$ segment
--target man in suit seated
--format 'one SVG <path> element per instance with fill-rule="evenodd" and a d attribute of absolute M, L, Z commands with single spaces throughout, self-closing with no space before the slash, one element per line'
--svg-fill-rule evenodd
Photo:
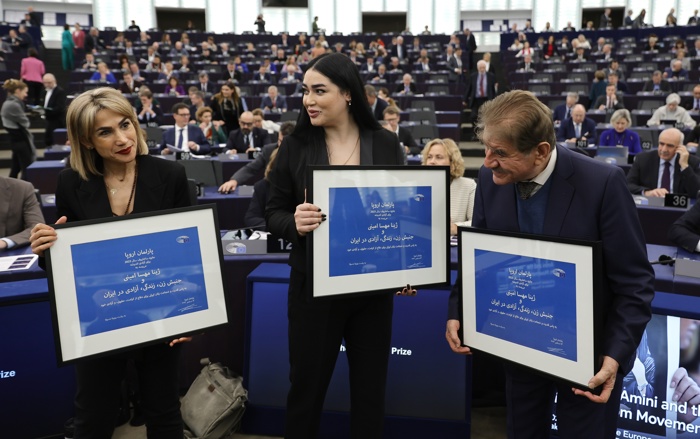
<path fill-rule="evenodd" d="M 395 92 L 401 95 L 410 95 L 415 94 L 417 90 L 415 85 L 412 80 L 412 75 L 408 73 L 404 74 L 402 79 L 402 83 L 397 86 Z"/>
<path fill-rule="evenodd" d="M 272 78 L 266 67 L 264 65 L 260 65 L 258 72 L 254 75 L 252 79 L 253 81 L 266 82 L 268 83 L 272 81 Z"/>
<path fill-rule="evenodd" d="M 364 86 L 367 100 L 372 110 L 376 120 L 383 120 L 384 116 L 384 111 L 388 106 L 387 102 L 377 97 L 377 92 L 374 86 L 368 84 Z"/>
<path fill-rule="evenodd" d="M 380 64 L 377 68 L 376 72 L 370 72 L 367 76 L 367 81 L 373 83 L 386 81 L 388 80 L 387 69 L 384 64 Z"/>
<path fill-rule="evenodd" d="M 431 61 L 428 56 L 428 53 L 426 49 L 420 49 L 420 55 L 414 64 L 413 70 L 417 72 L 428 72 L 435 69 L 433 65 L 432 67 Z"/>
<path fill-rule="evenodd" d="M 696 114 L 700 113 L 700 83 L 693 88 L 692 96 L 685 99 L 682 105 L 687 111 L 691 112 L 691 114 Z"/>
<path fill-rule="evenodd" d="M 394 106 L 387 106 L 383 112 L 383 119 L 387 124 L 386 128 L 397 135 L 401 144 L 404 148 L 407 155 L 409 154 L 414 155 L 420 154 L 422 148 L 416 143 L 409 130 L 399 125 L 400 119 L 400 111 L 398 107 Z"/>
<path fill-rule="evenodd" d="M 694 47 L 688 51 L 687 56 L 690 57 L 700 58 L 700 38 L 697 38 L 694 43 Z"/>
<path fill-rule="evenodd" d="M 684 137 L 682 132 L 675 128 L 669 128 L 660 133 L 658 143 L 658 150 L 646 151 L 636 155 L 635 160 L 627 176 L 627 184 L 629 191 L 633 194 L 637 194 L 649 197 L 663 197 L 669 193 L 682 194 L 695 198 L 700 188 L 700 159 L 695 156 L 691 156 L 683 143 Z"/>
<path fill-rule="evenodd" d="M 586 111 L 582 104 L 576 104 L 572 110 L 570 118 L 562 122 L 557 132 L 557 140 L 569 143 L 574 143 L 580 140 L 586 140 L 588 143 L 595 142 L 596 138 L 596 123 L 591 119 L 586 117 Z"/>
<path fill-rule="evenodd" d="M 628 92 L 628 88 L 626 84 L 625 83 L 620 81 L 619 75 L 615 72 L 612 72 L 607 75 L 608 83 L 615 86 L 618 93 L 623 94 L 627 93 Z"/>
<path fill-rule="evenodd" d="M 523 60 L 518 63 L 518 71 L 523 72 L 535 72 L 538 70 L 536 66 L 535 62 L 533 62 L 532 55 L 528 55 L 523 56 Z"/>
<path fill-rule="evenodd" d="M 226 147 L 226 154 L 236 154 L 240 151 L 245 152 L 260 150 L 265 144 L 269 143 L 269 136 L 266 130 L 260 128 L 254 127 L 254 116 L 251 111 L 242 112 L 239 118 L 239 123 L 240 129 L 232 131 L 229 135 Z"/>
<path fill-rule="evenodd" d="M 618 61 L 614 59 L 612 59 L 609 63 L 607 68 L 603 69 L 606 76 L 608 76 L 613 73 L 616 73 L 620 81 L 624 81 L 624 74 L 620 66 Z"/>
<path fill-rule="evenodd" d="M 236 69 L 235 63 L 233 59 L 229 59 L 223 72 L 223 79 L 226 81 L 231 81 L 240 82 L 242 79 L 242 72 Z"/>
<path fill-rule="evenodd" d="M 278 90 L 276 86 L 272 85 L 268 87 L 268 95 L 262 98 L 261 106 L 265 112 L 272 112 L 281 113 L 287 111 L 287 102 L 285 97 L 278 94 Z"/>
<path fill-rule="evenodd" d="M 188 106 L 183 103 L 176 103 L 172 108 L 172 114 L 175 121 L 175 126 L 167 130 L 163 133 L 161 154 L 166 155 L 175 152 L 166 145 L 169 145 L 186 152 L 191 152 L 200 155 L 208 154 L 211 150 L 209 143 L 198 125 L 189 123 L 190 117 L 190 111 Z"/>
<path fill-rule="evenodd" d="M 302 81 L 302 76 L 297 70 L 297 66 L 293 64 L 289 64 L 286 69 L 286 73 L 283 73 L 279 80 L 279 83 L 298 83 Z"/>
<path fill-rule="evenodd" d="M 388 69 L 389 73 L 404 73 L 404 68 L 400 63 L 399 59 L 396 57 L 392 57 L 389 64 Z"/>
<path fill-rule="evenodd" d="M 239 184 L 248 184 L 255 183 L 255 177 L 263 172 L 269 163 L 272 152 L 280 146 L 284 138 L 292 133 L 295 126 L 295 122 L 285 122 L 281 124 L 278 134 L 278 139 L 276 143 L 269 143 L 263 146 L 261 153 L 256 156 L 255 159 L 234 173 L 230 180 L 222 184 L 219 189 L 219 193 L 230 193 L 234 191 Z"/>
<path fill-rule="evenodd" d="M 578 103 L 579 97 L 578 93 L 574 92 L 569 92 L 567 94 L 565 103 L 559 105 L 554 109 L 553 114 L 553 120 L 556 126 L 557 126 L 570 117 L 574 106 Z"/>
<path fill-rule="evenodd" d="M 120 85 L 119 89 L 122 93 L 127 94 L 133 94 L 138 93 L 139 88 L 143 85 L 143 83 L 134 79 L 130 71 L 125 71 L 123 74 L 123 81 Z"/>
<path fill-rule="evenodd" d="M 365 58 L 365 62 L 361 65 L 360 70 L 361 73 L 366 74 L 371 74 L 376 72 L 377 70 L 377 65 L 374 61 L 374 58 L 370 55 L 369 55 Z"/>
<path fill-rule="evenodd" d="M 616 87 L 612 84 L 608 84 L 606 88 L 606 94 L 603 96 L 599 96 L 593 106 L 594 109 L 605 110 L 611 112 L 620 109 L 624 109 L 625 107 L 621 97 L 618 97 Z"/>
<path fill-rule="evenodd" d="M 30 183 L 22 180 L 0 176 L 0 251 L 28 245 L 32 229 L 37 223 L 44 223 L 41 207 L 36 196 L 34 186 Z"/>
<path fill-rule="evenodd" d="M 643 92 L 665 93 L 669 93 L 672 91 L 670 83 L 667 80 L 663 79 L 662 73 L 659 69 L 653 72 L 651 79 L 646 81 L 643 88 Z"/>
<path fill-rule="evenodd" d="M 682 61 L 678 59 L 674 59 L 671 63 L 671 67 L 668 67 L 664 70 L 663 77 L 667 79 L 683 80 L 688 78 L 688 71 L 682 67 Z"/>

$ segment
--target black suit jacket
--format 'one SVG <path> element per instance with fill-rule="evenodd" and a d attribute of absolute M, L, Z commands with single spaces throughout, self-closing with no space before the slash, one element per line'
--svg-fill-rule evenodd
<path fill-rule="evenodd" d="M 133 209 L 133 213 L 149 212 L 191 205 L 188 185 L 185 169 L 179 163 L 147 155 L 141 155 L 136 158 L 138 165 L 138 174 Z M 108 218 L 113 216 L 105 184 L 102 176 L 94 176 L 85 182 L 73 169 L 65 169 L 59 175 L 56 192 L 56 205 L 58 217 L 67 216 L 68 222 L 102 218 Z"/>
<path fill-rule="evenodd" d="M 670 83 L 666 80 L 662 79 L 660 83 L 659 82 L 659 87 L 662 92 L 666 92 L 670 93 L 672 91 Z M 644 85 L 643 90 L 645 92 L 650 92 L 654 91 L 654 85 L 652 80 L 647 80 Z"/>
<path fill-rule="evenodd" d="M 602 95 L 597 98 L 592 108 L 596 110 L 599 109 L 600 105 L 607 105 L 607 95 Z M 623 109 L 625 108 L 624 102 L 623 102 L 622 98 L 618 96 L 616 99 L 616 102 L 613 107 L 614 110 Z"/>
<path fill-rule="evenodd" d="M 383 113 L 386 108 L 388 107 L 388 103 L 382 99 L 376 97 L 376 105 L 374 111 L 374 115 L 377 120 L 380 121 L 384 119 Z"/>
<path fill-rule="evenodd" d="M 641 194 L 643 191 L 657 188 L 659 175 L 660 158 L 657 151 L 653 150 L 640 153 L 636 156 L 633 164 L 627 176 L 627 184 L 629 189 L 632 194 Z M 692 155 L 689 158 L 689 166 L 681 172 L 678 157 L 676 158 L 674 174 L 672 185 L 672 192 L 677 193 L 684 194 L 694 198 L 700 189 L 700 159 Z"/>
<path fill-rule="evenodd" d="M 55 124 L 55 127 L 65 127 L 65 122 L 66 102 L 67 96 L 65 90 L 58 85 L 53 91 L 49 99 L 48 104 L 45 108 L 45 116 L 47 123 Z M 44 90 L 41 97 L 41 101 L 43 104 L 47 92 Z"/>
<path fill-rule="evenodd" d="M 234 149 L 241 153 L 246 152 L 247 146 L 244 141 L 244 137 L 240 129 L 230 132 L 229 134 L 226 147 L 229 150 Z M 256 127 L 252 129 L 253 139 L 253 147 L 262 149 L 265 144 L 269 143 L 269 135 L 266 130 Z"/>
<path fill-rule="evenodd" d="M 411 133 L 408 129 L 399 126 L 398 132 L 398 136 L 399 142 L 403 144 L 405 148 L 408 147 L 410 154 L 416 155 L 421 153 L 422 148 L 416 142 Z"/>
<path fill-rule="evenodd" d="M 473 107 L 477 95 L 477 91 L 479 86 L 478 81 L 479 76 L 478 72 L 472 74 L 467 84 L 466 101 L 469 107 Z M 496 94 L 495 87 L 496 78 L 495 80 L 495 74 L 487 72 L 486 75 L 486 83 L 485 87 L 486 95 L 486 99 L 490 100 L 495 98 Z"/>
<path fill-rule="evenodd" d="M 395 93 L 400 93 L 404 91 L 405 87 L 403 83 L 399 84 L 398 84 L 395 90 Z M 411 82 L 409 86 L 410 92 L 415 94 L 417 90 L 415 84 Z"/>
<path fill-rule="evenodd" d="M 700 203 L 696 203 L 693 207 L 676 220 L 669 230 L 668 235 L 669 240 L 689 252 L 695 252 L 697 245 L 700 240 Z"/>
<path fill-rule="evenodd" d="M 263 178 L 264 172 L 270 160 L 272 152 L 278 147 L 277 143 L 271 143 L 263 146 L 262 150 L 262 154 L 260 154 L 252 161 L 245 166 L 236 171 L 230 179 L 237 181 L 239 185 L 248 184 L 258 179 Z"/>
<path fill-rule="evenodd" d="M 275 236 L 283 238 L 293 243 L 289 263 L 295 270 L 306 273 L 306 238 L 298 235 L 294 218 L 295 208 L 306 200 L 306 171 L 308 165 L 329 165 L 326 144 L 314 145 L 307 138 L 294 134 L 285 137 L 279 150 L 274 168 L 268 176 L 270 183 L 270 195 L 267 203 L 266 216 L 268 230 Z M 397 136 L 383 128 L 378 130 L 362 130 L 360 136 L 360 165 L 403 165 L 404 155 L 401 150 Z"/>

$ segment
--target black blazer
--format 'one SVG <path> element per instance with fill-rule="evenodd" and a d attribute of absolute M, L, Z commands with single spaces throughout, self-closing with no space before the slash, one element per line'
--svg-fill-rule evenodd
<path fill-rule="evenodd" d="M 226 148 L 227 150 L 236 149 L 238 152 L 242 153 L 246 151 L 247 147 L 244 142 L 244 138 L 240 129 L 238 129 L 229 133 Z M 256 127 L 252 129 L 253 141 L 253 147 L 262 149 L 265 144 L 269 143 L 269 135 L 266 130 Z"/>
<path fill-rule="evenodd" d="M 398 84 L 395 90 L 395 93 L 400 93 L 404 91 L 405 87 L 406 86 L 402 83 L 400 84 Z M 417 90 L 415 85 L 412 81 L 412 83 L 410 83 L 409 88 L 411 93 L 415 94 Z"/>
<path fill-rule="evenodd" d="M 466 101 L 468 102 L 468 106 L 472 107 L 477 96 L 479 72 L 472 74 L 467 84 Z M 486 78 L 486 98 L 489 100 L 494 99 L 496 94 L 495 87 L 495 77 L 493 73 L 485 72 Z"/>
<path fill-rule="evenodd" d="M 678 246 L 690 252 L 694 252 L 700 239 L 700 203 L 696 203 L 693 207 L 676 220 L 668 231 L 668 239 Z"/>
<path fill-rule="evenodd" d="M 234 173 L 230 180 L 236 180 L 239 185 L 246 184 L 255 181 L 255 176 L 262 178 L 265 170 L 270 160 L 273 151 L 278 147 L 277 143 L 271 143 L 263 146 L 262 150 L 262 154 L 260 154 L 252 161 Z"/>
<path fill-rule="evenodd" d="M 376 97 L 376 105 L 374 110 L 374 114 L 375 118 L 379 121 L 384 120 L 383 111 L 388 107 L 388 103 L 382 99 Z"/>
<path fill-rule="evenodd" d="M 627 184 L 629 189 L 632 194 L 640 194 L 646 190 L 658 188 L 658 177 L 660 162 L 660 158 L 657 151 L 653 150 L 640 153 L 636 156 L 633 164 L 627 176 Z M 700 159 L 692 155 L 689 158 L 689 166 L 681 172 L 679 163 L 677 158 L 674 166 L 675 170 L 672 185 L 672 192 L 677 193 L 684 194 L 694 198 L 700 189 Z"/>
<path fill-rule="evenodd" d="M 660 83 L 659 82 L 659 87 L 662 92 L 666 92 L 670 93 L 672 91 L 670 83 L 666 80 L 662 79 Z M 646 92 L 650 92 L 654 91 L 654 85 L 652 80 L 647 80 L 644 85 L 643 87 L 643 91 Z"/>
<path fill-rule="evenodd" d="M 184 168 L 179 163 L 147 155 L 141 155 L 136 158 L 138 165 L 138 175 L 134 200 L 133 213 L 141 213 L 180 207 L 186 207 L 191 205 L 187 179 Z M 56 205 L 58 217 L 66 216 L 68 221 L 77 221 L 101 218 L 108 218 L 113 216 L 108 197 L 106 186 L 101 176 L 94 176 L 86 181 L 82 180 L 76 171 L 69 169 L 64 169 L 59 175 L 56 192 Z"/>
<path fill-rule="evenodd" d="M 53 91 L 46 107 L 45 108 L 45 116 L 47 121 L 55 122 L 61 127 L 65 126 L 66 101 L 67 97 L 65 90 L 59 86 L 56 86 Z M 44 102 L 46 94 L 46 90 L 43 90 L 41 97 L 41 102 Z"/>
<path fill-rule="evenodd" d="M 268 176 L 270 183 L 270 192 L 265 214 L 269 233 L 292 242 L 292 249 L 288 264 L 294 269 L 306 274 L 306 239 L 298 235 L 295 224 L 294 215 L 297 206 L 306 200 L 306 169 L 308 165 L 328 165 L 329 163 L 325 144 L 316 146 L 309 144 L 308 140 L 294 134 L 285 137 L 277 155 L 275 166 Z M 360 165 L 404 165 L 404 154 L 401 150 L 397 136 L 383 128 L 378 130 L 361 131 L 360 146 Z"/>
<path fill-rule="evenodd" d="M 399 126 L 398 132 L 398 136 L 399 142 L 403 144 L 405 148 L 408 147 L 411 154 L 415 155 L 421 153 L 422 148 L 416 142 L 411 133 L 408 129 Z"/>

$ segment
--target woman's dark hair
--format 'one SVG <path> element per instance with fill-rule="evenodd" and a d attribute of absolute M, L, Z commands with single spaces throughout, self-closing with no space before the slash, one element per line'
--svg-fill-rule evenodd
<path fill-rule="evenodd" d="M 28 52 L 28 56 L 31 57 L 37 58 L 38 56 L 38 54 L 37 50 L 33 48 L 29 48 Z"/>
<path fill-rule="evenodd" d="M 70 29 L 70 25 L 66 24 L 64 26 L 64 30 L 68 30 Z"/>
<path fill-rule="evenodd" d="M 324 75 L 342 91 L 350 93 L 351 105 L 347 108 L 361 131 L 366 130 L 378 130 L 382 128 L 375 118 L 366 98 L 364 86 L 357 67 L 347 56 L 339 53 L 323 54 L 306 65 L 306 72 L 314 70 Z M 316 127 L 312 125 L 307 112 L 302 107 L 293 135 L 301 139 L 310 139 L 312 144 L 322 145 L 324 140 L 324 127 Z"/>

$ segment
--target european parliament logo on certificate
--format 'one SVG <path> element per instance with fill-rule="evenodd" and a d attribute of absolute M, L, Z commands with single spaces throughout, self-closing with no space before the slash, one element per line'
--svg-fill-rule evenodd
<path fill-rule="evenodd" d="M 221 246 L 216 221 L 215 206 L 210 205 L 65 224 L 56 227 L 58 238 L 47 254 L 47 267 L 57 353 L 59 364 L 148 344 L 168 341 L 180 335 L 190 334 L 229 322 L 221 270 Z"/>
<path fill-rule="evenodd" d="M 449 176 L 447 167 L 419 167 L 407 166 L 385 167 L 359 166 L 326 167 L 313 166 L 311 170 L 307 193 L 308 201 L 318 206 L 328 215 L 328 219 L 309 235 L 309 271 L 314 298 L 350 294 L 364 294 L 407 286 L 447 285 L 449 281 Z"/>

